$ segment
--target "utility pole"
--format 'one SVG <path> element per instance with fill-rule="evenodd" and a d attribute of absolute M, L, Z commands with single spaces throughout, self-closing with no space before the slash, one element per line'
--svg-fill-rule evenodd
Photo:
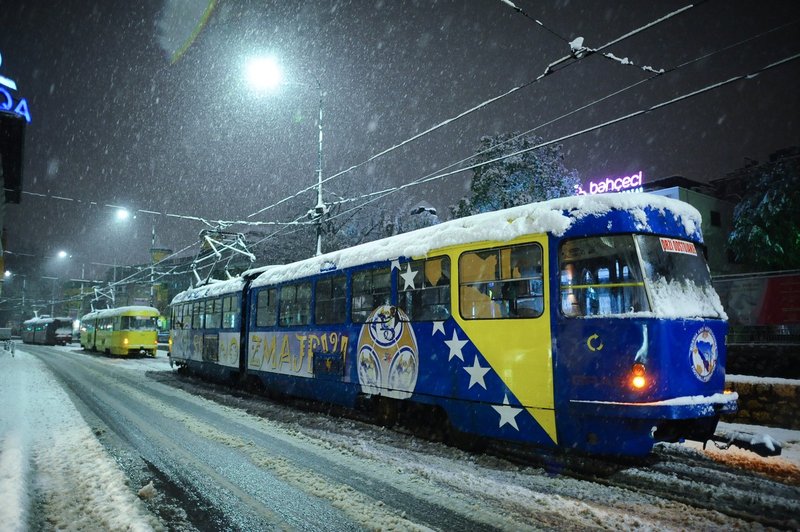
<path fill-rule="evenodd" d="M 151 260 L 150 273 L 150 306 L 155 308 L 155 293 L 154 295 L 155 285 L 154 273 L 155 265 L 155 259 L 156 239 L 155 224 L 153 224 L 152 229 L 152 235 L 150 255 Z"/>

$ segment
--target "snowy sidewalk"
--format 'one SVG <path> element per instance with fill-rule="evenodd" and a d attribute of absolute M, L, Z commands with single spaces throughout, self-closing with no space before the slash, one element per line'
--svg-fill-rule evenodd
<path fill-rule="evenodd" d="M 0 502 L 0 521 L 4 530 L 17 531 L 27 530 L 31 517 L 47 528 L 66 530 L 87 529 L 126 530 L 150 530 L 158 525 L 157 519 L 149 513 L 128 487 L 126 477 L 103 448 L 60 385 L 37 359 L 17 346 L 15 357 L 0 349 Z"/>

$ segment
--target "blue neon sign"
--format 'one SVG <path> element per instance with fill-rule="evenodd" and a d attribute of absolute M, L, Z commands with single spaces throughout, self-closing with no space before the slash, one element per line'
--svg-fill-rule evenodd
<path fill-rule="evenodd" d="M 28 123 L 31 123 L 31 118 L 28 103 L 25 98 L 21 98 L 15 101 L 10 91 L 16 91 L 17 87 L 15 81 L 0 74 L 0 111 L 12 112 L 25 118 Z M 2 55 L 0 55 L 0 66 L 2 63 Z"/>

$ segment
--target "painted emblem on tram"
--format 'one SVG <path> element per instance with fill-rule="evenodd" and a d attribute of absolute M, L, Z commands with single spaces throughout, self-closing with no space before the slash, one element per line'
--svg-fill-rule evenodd
<path fill-rule="evenodd" d="M 358 378 L 364 393 L 402 399 L 410 397 L 415 389 L 419 371 L 419 362 L 417 342 L 407 316 L 399 309 L 393 306 L 384 305 L 374 310 L 361 329 L 358 341 Z"/>
<path fill-rule="evenodd" d="M 708 382 L 713 374 L 717 364 L 718 354 L 718 348 L 716 339 L 712 331 L 707 327 L 702 327 L 693 337 L 690 348 L 692 368 L 693 372 L 698 379 L 703 382 Z"/>

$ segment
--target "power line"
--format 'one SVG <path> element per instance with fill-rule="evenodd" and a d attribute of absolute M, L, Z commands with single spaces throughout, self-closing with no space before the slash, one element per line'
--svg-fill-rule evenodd
<path fill-rule="evenodd" d="M 673 67 L 655 73 L 651 76 L 608 94 L 532 128 L 494 146 L 471 155 L 409 183 L 406 187 L 427 182 L 426 180 L 440 172 L 456 166 L 487 153 L 502 145 L 507 144 L 526 136 L 542 128 L 555 123 L 643 84 L 654 80 L 662 76 L 676 71 L 698 62 L 735 48 L 800 22 L 800 20 L 794 20 L 751 36 L 679 64 Z M 352 198 L 345 198 L 335 203 L 340 204 L 352 202 L 379 195 L 378 200 L 400 190 L 397 186 L 387 189 L 373 192 Z M 339 214 L 352 213 L 351 209 Z"/>
<path fill-rule="evenodd" d="M 627 33 L 595 49 L 590 50 L 589 53 L 579 56 L 573 52 L 547 65 L 544 72 L 534 79 L 487 100 L 451 118 L 445 120 L 393 146 L 373 155 L 363 162 L 353 165 L 322 180 L 322 184 L 359 168 L 418 139 L 477 111 L 486 107 L 491 104 L 519 91 L 540 81 L 549 75 L 579 61 L 592 54 L 603 50 L 684 12 L 694 7 L 693 3 L 682 8 L 678 9 Z M 304 193 L 317 188 L 320 184 L 316 184 L 307 187 L 290 196 L 286 197 L 247 216 L 247 218 L 251 218 L 280 205 Z M 564 63 L 566 63 L 562 68 L 555 68 Z"/>
<path fill-rule="evenodd" d="M 386 195 L 414 186 L 438 180 L 466 171 L 488 165 L 566 140 L 651 112 L 719 88 L 737 81 L 748 81 L 767 71 L 778 67 L 800 58 L 799 53 L 769 64 L 748 74 L 739 75 L 665 101 L 651 106 L 575 132 L 555 139 L 540 143 L 534 146 L 503 155 L 487 161 L 464 167 L 448 172 L 438 174 L 386 190 Z M 382 198 L 382 197 L 370 199 L 362 205 L 335 215 L 337 217 L 362 207 L 367 204 Z"/>

